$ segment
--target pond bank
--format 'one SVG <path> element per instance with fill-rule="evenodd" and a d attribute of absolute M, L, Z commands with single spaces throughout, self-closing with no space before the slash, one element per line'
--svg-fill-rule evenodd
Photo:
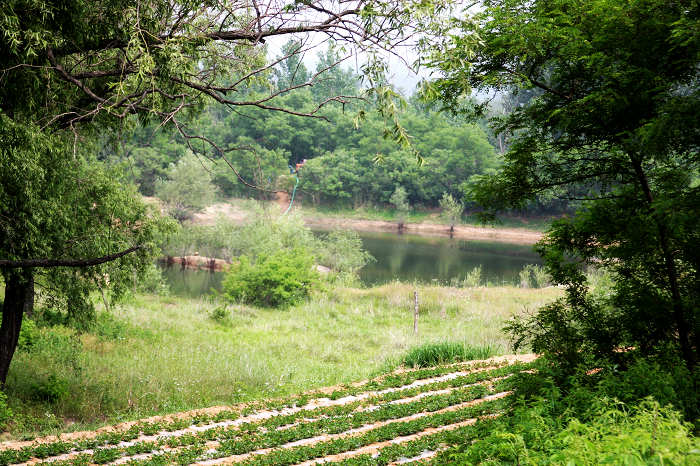
<path fill-rule="evenodd" d="M 527 245 L 534 244 L 542 238 L 543 232 L 521 228 L 492 227 L 464 225 L 456 225 L 452 234 L 452 238 L 472 240 L 484 240 Z M 347 229 L 362 232 L 398 232 L 398 223 L 394 221 L 359 219 L 310 215 L 302 209 L 293 209 L 301 214 L 306 225 L 310 228 L 320 230 Z M 236 222 L 243 222 L 250 212 L 233 201 L 214 204 L 193 216 L 193 223 L 203 225 L 213 225 L 218 217 L 223 217 Z M 451 237 L 449 225 L 435 223 L 421 222 L 419 223 L 405 223 L 401 232 L 420 236 L 445 237 Z"/>
<path fill-rule="evenodd" d="M 534 244 L 543 237 L 543 233 L 537 231 L 511 228 L 496 228 L 456 225 L 451 233 L 450 226 L 442 224 L 424 223 L 405 223 L 401 229 L 401 233 L 422 236 L 449 237 L 460 239 L 485 240 L 527 245 Z M 340 229 L 349 229 L 362 232 L 399 232 L 399 227 L 397 223 L 388 221 L 319 217 L 304 217 L 304 222 L 307 227 L 314 229 L 325 229 L 329 230 Z"/>

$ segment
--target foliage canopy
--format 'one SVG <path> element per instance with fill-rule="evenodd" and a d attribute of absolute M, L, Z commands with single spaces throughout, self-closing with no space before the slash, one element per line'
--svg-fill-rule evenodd
<path fill-rule="evenodd" d="M 648 353 L 671 342 L 691 367 L 696 366 L 700 344 L 700 289 L 698 243 L 700 231 L 698 172 L 700 131 L 700 5 L 695 1 L 640 0 L 634 1 L 486 0 L 483 11 L 450 23 L 455 33 L 431 51 L 430 61 L 444 76 L 424 88 L 428 96 L 441 99 L 451 108 L 472 111 L 462 105 L 462 95 L 470 89 L 528 92 L 535 96 L 493 123 L 512 138 L 501 172 L 481 179 L 470 190 L 471 199 L 494 209 L 518 206 L 542 192 L 586 201 L 576 215 L 556 222 L 540 247 L 555 281 L 567 285 L 567 297 L 511 328 L 520 342 L 532 341 L 535 350 L 553 354 L 574 367 L 589 351 L 603 358 L 623 359 L 617 348 L 635 346 Z M 602 267 L 614 274 L 617 283 L 609 296 L 591 296 L 579 265 Z"/>

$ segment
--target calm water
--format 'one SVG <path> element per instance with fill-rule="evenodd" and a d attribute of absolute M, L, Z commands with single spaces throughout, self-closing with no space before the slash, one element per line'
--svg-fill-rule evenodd
<path fill-rule="evenodd" d="M 361 233 L 364 247 L 378 260 L 359 271 L 364 284 L 379 284 L 394 280 L 428 282 L 437 280 L 441 283 L 449 283 L 452 278 L 462 279 L 476 267 L 481 266 L 482 280 L 498 284 L 506 283 L 513 284 L 518 283 L 518 273 L 526 264 L 541 264 L 540 259 L 531 246 L 495 242 L 471 241 L 438 237 L 423 237 L 408 235 L 398 235 L 391 233 Z"/>
<path fill-rule="evenodd" d="M 181 269 L 179 264 L 167 267 L 159 263 L 158 265 L 161 269 L 164 277 L 170 288 L 170 292 L 177 296 L 197 297 L 209 294 L 212 289 L 220 291 L 224 273 L 205 270 Z"/>
<path fill-rule="evenodd" d="M 477 266 L 481 266 L 481 280 L 497 284 L 517 284 L 519 271 L 527 264 L 541 264 L 540 258 L 534 253 L 532 246 L 494 242 L 474 241 L 406 235 L 399 235 L 392 233 L 360 233 L 364 246 L 377 260 L 360 271 L 360 277 L 366 285 L 382 284 L 393 280 L 449 283 L 453 278 L 462 279 Z M 163 272 L 173 294 L 194 297 L 209 293 L 212 289 L 220 290 L 224 273 L 199 270 L 183 270 L 177 265 L 169 268 L 163 268 Z"/>

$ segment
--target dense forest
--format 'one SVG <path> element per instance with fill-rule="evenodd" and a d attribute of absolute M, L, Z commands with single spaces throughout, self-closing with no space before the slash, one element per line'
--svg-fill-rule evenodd
<path fill-rule="evenodd" d="M 260 109 L 233 110 L 213 105 L 186 123 L 188 132 L 200 135 L 215 143 L 215 149 L 204 140 L 190 141 L 172 128 L 163 128 L 156 124 L 137 126 L 130 137 L 121 147 L 105 147 L 102 157 L 125 165 L 129 175 L 145 196 L 159 195 L 158 185 L 175 178 L 178 185 L 212 183 L 220 197 L 269 198 L 273 190 L 291 191 L 295 182 L 289 169 L 305 161 L 299 175 L 298 198 L 316 205 L 355 207 L 366 205 L 389 205 L 392 194 L 400 187 L 406 191 L 409 205 L 424 207 L 437 207 L 444 193 L 463 201 L 473 176 L 494 172 L 502 163 L 501 152 L 507 148 L 504 138 L 491 130 L 485 118 L 473 123 L 440 111 L 437 105 L 425 103 L 414 93 L 400 114 L 400 121 L 410 136 L 413 150 L 402 148 L 386 135 L 385 119 L 371 109 L 377 103 L 367 98 L 326 105 L 310 119 L 293 113 L 273 113 Z M 363 96 L 361 77 L 352 70 L 333 65 L 341 58 L 334 45 L 318 53 L 315 67 L 311 72 L 297 55 L 281 61 L 269 75 L 266 86 L 281 94 L 275 104 L 302 114 L 314 112 L 319 105 L 338 95 Z M 532 214 L 557 214 L 568 209 L 568 200 L 542 195 L 522 211 Z M 522 102 L 524 97 L 505 92 L 492 106 L 494 115 Z M 282 90 L 307 82 L 313 72 L 324 76 L 313 88 L 291 93 Z M 262 92 L 259 86 L 245 90 L 253 99 Z M 292 39 L 282 49 L 288 52 L 300 45 Z M 200 189 L 199 196 L 211 200 L 210 195 Z M 200 155 L 200 160 L 194 161 L 193 151 Z M 416 161 L 416 151 L 422 159 L 422 164 Z M 177 163 L 191 168 L 176 169 Z M 162 187 L 159 196 L 168 198 Z"/>

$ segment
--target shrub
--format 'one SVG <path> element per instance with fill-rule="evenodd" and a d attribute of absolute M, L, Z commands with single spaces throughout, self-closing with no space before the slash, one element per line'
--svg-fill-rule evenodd
<path fill-rule="evenodd" d="M 30 387 L 32 397 L 40 401 L 45 401 L 51 403 L 59 401 L 67 396 L 69 384 L 65 379 L 60 378 L 53 374 L 52 374 L 45 380 L 32 383 Z"/>
<path fill-rule="evenodd" d="M 279 307 L 288 306 L 296 303 L 308 296 L 313 286 L 318 280 L 318 272 L 313 269 L 313 256 L 301 247 L 289 250 L 280 250 L 272 254 L 260 254 L 253 263 L 247 256 L 242 256 L 239 263 L 233 265 L 227 274 L 222 286 L 224 294 L 231 300 L 267 307 Z"/>
<path fill-rule="evenodd" d="M 335 272 L 342 274 L 347 274 L 354 275 L 363 267 L 376 259 L 370 253 L 363 249 L 363 245 L 362 240 L 356 232 L 338 230 L 319 237 L 317 243 L 314 248 L 316 252 L 315 256 L 318 262 L 322 265 L 328 267 Z"/>
<path fill-rule="evenodd" d="M 39 337 L 39 331 L 35 322 L 31 319 L 25 318 L 22 323 L 19 336 L 17 347 L 18 350 L 28 350 L 35 344 Z"/>
<path fill-rule="evenodd" d="M 156 195 L 167 204 L 170 214 L 175 218 L 182 221 L 191 217 L 193 213 L 202 209 L 213 201 L 217 190 L 211 181 L 211 174 L 206 160 L 197 156 L 189 150 L 178 162 L 170 165 L 167 170 L 168 179 L 157 180 L 155 187 Z"/>
<path fill-rule="evenodd" d="M 403 365 L 410 367 L 424 367 L 447 363 L 480 359 L 486 359 L 494 354 L 493 350 L 490 346 L 480 347 L 473 347 L 462 343 L 452 342 L 437 342 L 424 344 L 410 349 L 403 359 Z"/>
<path fill-rule="evenodd" d="M 573 417 L 560 418 L 551 416 L 546 406 L 549 401 L 542 400 L 529 406 L 521 406 L 510 416 L 497 421 L 489 421 L 482 424 L 479 430 L 485 435 L 472 443 L 466 443 L 444 454 L 445 460 L 441 464 L 575 464 L 585 465 L 608 464 L 694 464 L 698 459 L 698 439 L 690 435 L 689 426 L 683 423 L 678 413 L 669 408 L 662 408 L 656 401 L 646 400 L 637 406 L 630 407 L 610 400 L 600 399 L 591 408 L 590 416 L 586 421 Z"/>
<path fill-rule="evenodd" d="M 165 296 L 169 294 L 169 286 L 165 280 L 159 267 L 154 264 L 149 264 L 145 270 L 144 275 L 141 280 L 137 284 L 136 289 L 141 292 L 152 294 L 156 294 L 161 296 Z"/>
<path fill-rule="evenodd" d="M 7 396 L 0 390 L 0 430 L 4 430 L 6 427 L 8 421 L 13 418 L 13 413 L 7 404 Z"/>
<path fill-rule="evenodd" d="M 227 322 L 230 318 L 231 313 L 227 305 L 219 305 L 210 312 L 209 317 L 213 320 L 217 322 L 222 323 Z"/>
<path fill-rule="evenodd" d="M 543 288 L 551 285 L 552 281 L 551 277 L 547 272 L 545 268 L 541 266 L 533 264 L 528 264 L 519 272 L 520 286 L 523 288 Z"/>
<path fill-rule="evenodd" d="M 402 186 L 398 185 L 391 196 L 389 202 L 393 205 L 396 210 L 397 216 L 397 221 L 400 226 L 404 224 L 407 216 L 410 210 L 410 205 L 408 200 L 408 196 L 406 190 Z"/>

